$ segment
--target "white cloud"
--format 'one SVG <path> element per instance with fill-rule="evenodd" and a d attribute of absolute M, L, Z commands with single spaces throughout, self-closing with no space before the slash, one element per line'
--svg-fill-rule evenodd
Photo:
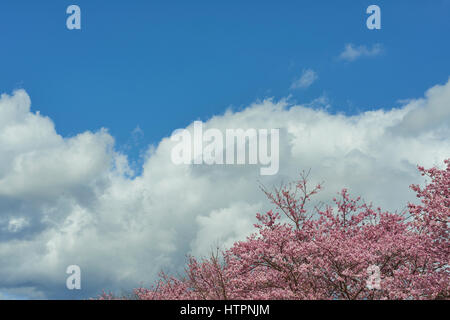
<path fill-rule="evenodd" d="M 302 75 L 291 84 L 291 89 L 295 89 L 302 88 L 302 89 L 307 88 L 313 84 L 318 78 L 318 77 L 317 73 L 313 70 L 311 69 L 307 69 L 302 72 Z"/>
<path fill-rule="evenodd" d="M 13 232 L 13 233 L 18 232 L 28 225 L 29 223 L 26 218 L 21 217 L 17 218 L 14 217 L 10 219 L 8 225 L 8 231 Z"/>
<path fill-rule="evenodd" d="M 340 54 L 339 58 L 342 60 L 349 61 L 354 61 L 362 57 L 372 57 L 377 56 L 383 53 L 383 46 L 380 44 L 376 44 L 374 45 L 370 48 L 364 45 L 356 46 L 353 44 L 346 44 L 344 51 Z"/>
<path fill-rule="evenodd" d="M 241 203 L 231 203 L 231 207 L 214 210 L 207 216 L 198 216 L 196 220 L 198 227 L 197 235 L 192 244 L 193 254 L 198 256 L 203 255 L 214 249 L 217 243 L 223 248 L 227 248 L 232 246 L 234 242 L 242 240 L 242 235 L 251 234 L 254 230 L 253 226 L 255 222 L 253 219 L 256 213 L 260 211 L 263 206 L 261 203 L 250 204 L 243 202 Z"/>
<path fill-rule="evenodd" d="M 449 156 L 450 145 L 449 122 L 450 87 L 449 83 L 431 88 L 422 99 L 412 100 L 400 108 L 366 112 L 356 116 L 332 115 L 325 110 L 270 100 L 252 104 L 240 112 L 228 111 L 212 118 L 204 124 L 204 128 L 280 128 L 280 173 L 276 176 L 259 177 L 259 166 L 174 166 L 170 159 L 173 142 L 167 137 L 156 146 L 149 148 L 141 174 L 132 177 L 126 156 L 115 149 L 113 137 L 104 128 L 94 132 L 85 132 L 70 138 L 60 136 L 49 118 L 30 111 L 30 99 L 24 90 L 0 98 L 0 292 L 23 294 L 30 291 L 30 297 L 85 297 L 99 293 L 101 289 L 126 289 L 141 284 L 148 285 L 162 268 L 171 271 L 182 271 L 186 253 L 203 254 L 219 241 L 225 245 L 244 237 L 252 227 L 257 210 L 261 212 L 271 207 L 258 188 L 258 180 L 269 186 L 294 179 L 302 169 L 312 169 L 312 178 L 316 181 L 326 180 L 325 191 L 318 199 L 326 199 L 343 187 L 349 188 L 351 192 L 388 209 L 402 209 L 407 201 L 416 199 L 408 187 L 412 183 L 424 182 L 414 167 L 419 163 L 425 166 L 439 164 Z M 73 264 L 80 265 L 82 272 L 82 292 L 65 290 L 66 267 Z"/>

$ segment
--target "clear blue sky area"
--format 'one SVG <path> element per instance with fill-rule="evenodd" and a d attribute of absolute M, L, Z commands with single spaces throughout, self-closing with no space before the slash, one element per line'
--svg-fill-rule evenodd
<path fill-rule="evenodd" d="M 269 97 L 278 99 L 292 95 L 292 101 L 306 103 L 323 95 L 327 96 L 333 106 L 332 112 L 354 113 L 375 108 L 391 108 L 398 105 L 398 100 L 419 97 L 431 86 L 447 81 L 450 69 L 450 0 L 417 1 L 405 0 L 373 1 L 337 0 L 257 1 L 203 1 L 91 0 L 55 1 L 15 0 L 0 2 L 0 93 L 10 93 L 15 89 L 24 88 L 32 98 L 32 109 L 50 117 L 56 123 L 57 131 L 65 136 L 106 127 L 116 139 L 119 147 L 129 143 L 133 131 L 138 125 L 144 132 L 142 146 L 157 142 L 163 137 L 197 119 L 204 120 L 213 115 L 223 113 L 230 105 L 239 110 L 258 99 Z M 365 57 L 352 62 L 341 61 L 338 57 L 348 43 L 370 47 L 377 43 L 382 44 L 383 53 L 375 57 Z M 376 3 L 382 11 L 382 30 L 368 30 L 366 26 L 366 7 Z M 71 3 L 81 7 L 82 30 L 66 29 L 66 9 Z M 290 89 L 291 84 L 306 69 L 313 69 L 320 78 L 307 89 Z"/>

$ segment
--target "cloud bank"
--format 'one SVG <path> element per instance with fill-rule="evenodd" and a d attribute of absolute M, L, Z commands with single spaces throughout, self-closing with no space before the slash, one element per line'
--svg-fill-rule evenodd
<path fill-rule="evenodd" d="M 258 166 L 241 166 L 174 165 L 171 161 L 171 150 L 174 144 L 168 137 L 148 149 L 142 173 L 135 175 L 131 169 L 126 155 L 117 151 L 113 137 L 104 128 L 94 132 L 84 132 L 72 137 L 63 137 L 57 133 L 52 119 L 31 110 L 31 99 L 23 89 L 0 97 L 0 297 L 57 298 L 78 298 L 96 295 L 103 289 L 118 291 L 142 284 L 149 285 L 163 267 L 170 272 L 182 272 L 186 253 L 206 254 L 212 245 L 219 243 L 227 246 L 251 233 L 256 212 L 271 208 L 258 188 L 259 183 L 269 186 L 293 180 L 301 170 L 311 168 L 313 181 L 325 181 L 325 190 L 318 199 L 327 199 L 345 186 L 353 193 L 388 209 L 401 210 L 409 200 L 414 201 L 414 195 L 407 187 L 412 183 L 422 183 L 424 179 L 417 174 L 416 164 L 433 167 L 449 156 L 450 138 L 450 82 L 429 89 L 423 98 L 412 100 L 398 108 L 365 112 L 355 116 L 336 114 L 302 105 L 292 105 L 287 100 L 257 102 L 238 112 L 229 111 L 205 121 L 204 128 L 280 128 L 280 170 L 277 176 L 260 177 Z M 66 267 L 73 264 L 80 265 L 82 272 L 82 291 L 70 291 L 65 288 Z"/>

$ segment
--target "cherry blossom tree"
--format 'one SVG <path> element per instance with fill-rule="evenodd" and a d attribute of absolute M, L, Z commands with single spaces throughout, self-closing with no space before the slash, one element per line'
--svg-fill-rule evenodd
<path fill-rule="evenodd" d="M 450 273 L 449 266 L 450 256 L 449 233 L 450 199 L 450 160 L 445 160 L 446 169 L 418 167 L 423 176 L 429 177 L 424 189 L 417 185 L 410 186 L 420 200 L 420 204 L 409 204 L 404 212 L 392 213 L 362 202 L 360 198 L 352 198 L 346 189 L 342 190 L 330 206 L 311 208 L 311 199 L 323 188 L 320 184 L 309 190 L 308 174 L 302 174 L 298 182 L 280 187 L 271 192 L 261 188 L 275 209 L 256 216 L 255 232 L 244 241 L 237 242 L 230 248 L 222 252 L 216 250 L 210 257 L 200 260 L 190 257 L 186 269 L 185 276 L 173 277 L 163 274 L 155 285 L 150 289 L 141 288 L 134 290 L 138 299 L 211 299 L 216 300 L 239 299 L 448 299 L 450 295 Z"/>

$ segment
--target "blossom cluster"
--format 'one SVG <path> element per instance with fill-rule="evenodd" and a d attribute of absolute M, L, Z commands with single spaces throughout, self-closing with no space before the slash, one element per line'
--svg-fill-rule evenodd
<path fill-rule="evenodd" d="M 237 242 L 230 248 L 222 252 L 218 250 L 203 260 L 190 257 L 183 277 L 172 277 L 163 273 L 153 288 L 139 288 L 134 291 L 137 299 L 201 299 L 225 300 L 230 299 L 446 299 L 450 298 L 449 241 L 450 190 L 450 160 L 445 160 L 446 169 L 417 167 L 429 180 L 424 189 L 417 185 L 410 186 L 420 200 L 420 204 L 409 204 L 404 212 L 389 212 L 362 202 L 360 198 L 353 199 L 346 189 L 342 190 L 332 205 L 311 210 L 311 198 L 323 188 L 320 184 L 309 190 L 307 174 L 302 174 L 300 179 L 295 183 L 278 188 L 271 192 L 263 189 L 268 198 L 274 205 L 276 209 L 256 216 L 255 232 L 244 241 Z M 367 285 L 368 272 L 374 265 L 379 270 L 380 280 L 376 288 Z"/>

